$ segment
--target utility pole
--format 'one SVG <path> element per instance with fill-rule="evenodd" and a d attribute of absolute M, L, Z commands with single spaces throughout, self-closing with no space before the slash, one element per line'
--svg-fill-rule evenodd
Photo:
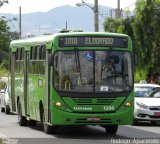
<path fill-rule="evenodd" d="M 68 22 L 66 20 L 65 30 L 68 30 Z"/>
<path fill-rule="evenodd" d="M 99 20 L 98 15 L 99 17 L 98 8 L 98 0 L 94 0 L 94 5 L 95 3 L 94 10 L 94 24 L 95 32 L 98 32 L 99 30 Z"/>
<path fill-rule="evenodd" d="M 121 15 L 120 4 L 120 0 L 117 0 L 117 10 L 116 14 L 117 16 L 115 17 L 119 18 L 121 17 Z"/>
<path fill-rule="evenodd" d="M 19 39 L 21 39 L 21 35 L 22 31 L 21 24 L 22 23 L 21 18 L 21 5 L 19 8 Z"/>

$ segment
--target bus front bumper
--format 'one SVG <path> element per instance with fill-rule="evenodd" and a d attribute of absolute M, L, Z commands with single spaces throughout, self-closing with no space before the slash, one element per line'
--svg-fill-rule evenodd
<path fill-rule="evenodd" d="M 86 113 L 72 113 L 60 110 L 61 109 L 55 109 L 57 110 L 53 112 L 51 116 L 51 124 L 54 125 L 129 125 L 133 123 L 133 108 L 131 107 L 124 111 L 112 113 L 94 113 L 90 114 Z"/>

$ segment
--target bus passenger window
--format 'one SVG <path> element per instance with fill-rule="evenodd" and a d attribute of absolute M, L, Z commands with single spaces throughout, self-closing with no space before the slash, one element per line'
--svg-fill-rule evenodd
<path fill-rule="evenodd" d="M 36 47 L 31 47 L 31 53 L 30 58 L 31 60 L 35 60 L 36 58 Z"/>
<path fill-rule="evenodd" d="M 20 59 L 18 60 L 24 60 L 24 48 L 21 48 L 20 51 Z"/>
<path fill-rule="evenodd" d="M 40 49 L 39 53 L 40 55 L 40 60 L 45 60 L 46 56 L 46 51 L 45 46 L 41 46 Z"/>
<path fill-rule="evenodd" d="M 37 46 L 36 48 L 36 52 L 35 59 L 38 60 L 40 59 L 40 46 Z"/>
<path fill-rule="evenodd" d="M 18 48 L 16 51 L 15 57 L 16 55 L 16 60 L 18 60 Z"/>
<path fill-rule="evenodd" d="M 19 65 L 20 53 L 20 48 L 17 48 L 16 53 L 16 58 L 15 71 L 17 73 L 19 73 L 20 69 L 19 71 Z"/>

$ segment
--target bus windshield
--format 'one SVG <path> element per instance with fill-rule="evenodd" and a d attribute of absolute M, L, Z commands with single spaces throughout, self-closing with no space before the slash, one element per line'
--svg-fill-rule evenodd
<path fill-rule="evenodd" d="M 55 53 L 54 58 L 54 86 L 57 90 L 61 91 L 72 92 L 99 92 L 97 93 L 105 92 L 109 92 L 130 91 L 131 89 L 133 84 L 132 69 L 131 53 L 130 52 L 120 51 L 59 51 Z"/>

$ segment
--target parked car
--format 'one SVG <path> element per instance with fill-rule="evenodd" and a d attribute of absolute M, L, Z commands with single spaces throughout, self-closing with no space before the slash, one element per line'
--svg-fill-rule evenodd
<path fill-rule="evenodd" d="M 8 87 L 9 86 L 5 86 L 5 87 L 3 90 L 2 88 L 0 92 L 1 98 L 0 96 L 1 106 L 1 112 L 6 112 L 4 113 L 9 114 L 10 111 L 9 102 Z"/>
<path fill-rule="evenodd" d="M 154 84 L 145 84 L 139 83 L 134 85 L 135 102 L 134 109 L 134 123 L 136 123 L 138 121 L 151 121 L 153 123 L 160 121 L 160 89 L 160 85 Z M 159 93 L 157 95 L 159 94 L 159 96 L 154 96 L 154 94 L 157 90 Z"/>

